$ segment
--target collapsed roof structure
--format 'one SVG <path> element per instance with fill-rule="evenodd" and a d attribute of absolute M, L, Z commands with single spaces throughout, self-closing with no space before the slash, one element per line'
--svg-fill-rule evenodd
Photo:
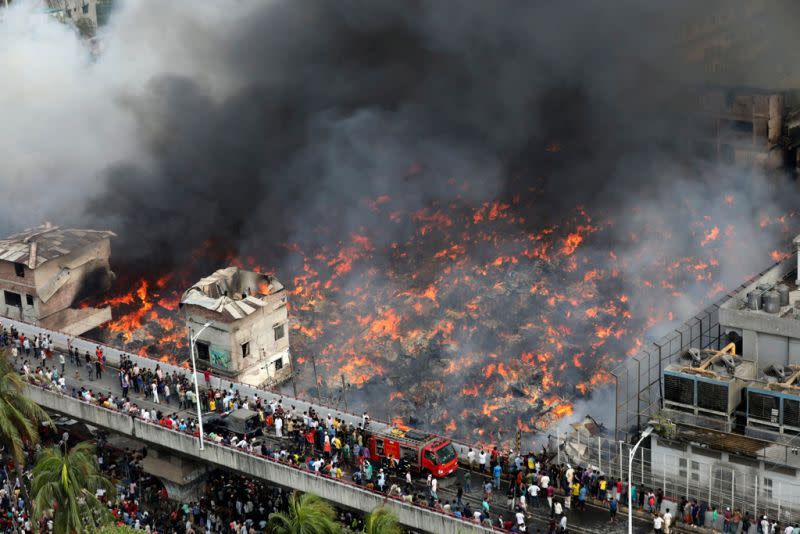
<path fill-rule="evenodd" d="M 283 285 L 274 277 L 266 274 L 242 270 L 233 265 L 216 271 L 193 285 L 183 293 L 180 305 L 186 316 L 187 328 L 192 332 L 199 332 L 206 324 L 212 323 L 199 334 L 195 350 L 201 366 L 212 368 L 217 372 L 243 382 L 258 386 L 276 384 L 291 377 L 291 365 L 289 351 L 287 294 Z"/>

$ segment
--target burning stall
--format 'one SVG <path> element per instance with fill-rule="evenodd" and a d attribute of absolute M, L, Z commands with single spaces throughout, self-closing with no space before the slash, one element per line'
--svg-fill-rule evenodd
<path fill-rule="evenodd" d="M 0 240 L 0 313 L 5 316 L 47 328 L 62 331 L 70 335 L 80 335 L 111 319 L 111 308 L 71 307 L 89 293 L 108 290 L 114 275 L 109 266 L 110 248 L 110 238 L 116 234 L 109 231 L 62 228 L 47 223 Z"/>
<path fill-rule="evenodd" d="M 259 386 L 275 385 L 291 377 L 291 367 L 289 350 L 287 297 L 285 288 L 277 279 L 269 275 L 244 270 L 231 266 L 217 271 L 196 283 L 183 294 L 180 305 L 185 314 L 187 327 L 192 332 L 199 332 L 203 325 L 210 322 L 210 326 L 201 332 L 196 344 L 198 364 L 217 373 L 248 384 Z"/>

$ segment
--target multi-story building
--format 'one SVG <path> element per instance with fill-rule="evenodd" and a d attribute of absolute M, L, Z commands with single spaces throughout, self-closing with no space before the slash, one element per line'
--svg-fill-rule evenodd
<path fill-rule="evenodd" d="M 744 509 L 758 502 L 773 515 L 779 513 L 786 519 L 797 520 L 791 515 L 800 513 L 800 367 L 800 258 L 799 254 L 773 266 L 729 295 L 718 307 L 720 341 L 709 349 L 692 349 L 663 367 L 661 386 L 663 393 L 661 416 L 675 425 L 675 431 L 665 435 L 656 433 L 651 440 L 652 476 L 685 479 L 687 486 L 701 488 L 701 493 L 729 495 L 728 503 Z M 800 246 L 800 235 L 794 244 Z"/>
<path fill-rule="evenodd" d="M 187 327 L 192 332 L 200 332 L 195 351 L 200 365 L 212 369 L 217 373 L 251 385 L 274 385 L 291 377 L 291 365 L 289 347 L 287 293 L 283 285 L 273 276 L 244 270 L 231 266 L 217 271 L 196 283 L 183 294 L 180 305 L 185 314 Z M 206 323 L 211 324 L 200 333 Z"/>
<path fill-rule="evenodd" d="M 74 307 L 80 299 L 90 294 L 109 289 L 113 276 L 109 263 L 112 232 L 64 228 L 45 224 L 11 236 L 0 241 L 0 315 L 74 335 L 79 335 L 111 319 L 111 308 Z"/>

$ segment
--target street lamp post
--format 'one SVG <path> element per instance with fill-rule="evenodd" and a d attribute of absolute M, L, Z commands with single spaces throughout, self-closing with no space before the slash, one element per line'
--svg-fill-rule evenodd
<path fill-rule="evenodd" d="M 192 329 L 189 327 L 189 339 L 190 351 L 194 381 L 195 396 L 199 429 L 199 449 L 204 451 L 204 436 L 199 391 L 199 381 L 197 375 L 197 370 L 195 360 L 195 343 L 199 336 L 205 329 L 213 324 L 212 322 L 206 322 L 196 334 L 192 335 Z"/>
<path fill-rule="evenodd" d="M 633 522 L 632 494 L 631 490 L 632 486 L 632 465 L 635 454 L 638 448 L 645 439 L 654 431 L 653 427 L 649 426 L 642 432 L 641 437 L 629 453 L 628 470 L 628 485 L 627 489 L 628 497 L 628 533 L 633 534 L 633 530 L 632 526 Z"/>

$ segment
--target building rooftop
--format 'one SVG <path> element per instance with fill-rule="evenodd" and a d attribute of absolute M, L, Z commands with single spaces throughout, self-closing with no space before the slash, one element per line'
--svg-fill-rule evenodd
<path fill-rule="evenodd" d="M 788 336 L 800 339 L 800 288 L 797 284 L 797 275 L 796 258 L 793 256 L 774 265 L 749 282 L 741 286 L 720 306 L 720 323 L 729 328 L 743 328 L 776 335 Z"/>
<path fill-rule="evenodd" d="M 196 305 L 226 316 L 235 320 L 243 318 L 253 313 L 258 309 L 266 305 L 263 298 L 283 290 L 284 286 L 275 278 L 265 274 L 242 270 L 234 266 L 215 271 L 213 274 L 203 278 L 187 290 L 181 298 L 181 305 Z"/>
<path fill-rule="evenodd" d="M 0 260 L 25 264 L 30 268 L 34 269 L 48 261 L 68 254 L 87 245 L 117 235 L 110 231 L 103 231 L 67 228 L 63 229 L 46 223 L 0 240 Z"/>

